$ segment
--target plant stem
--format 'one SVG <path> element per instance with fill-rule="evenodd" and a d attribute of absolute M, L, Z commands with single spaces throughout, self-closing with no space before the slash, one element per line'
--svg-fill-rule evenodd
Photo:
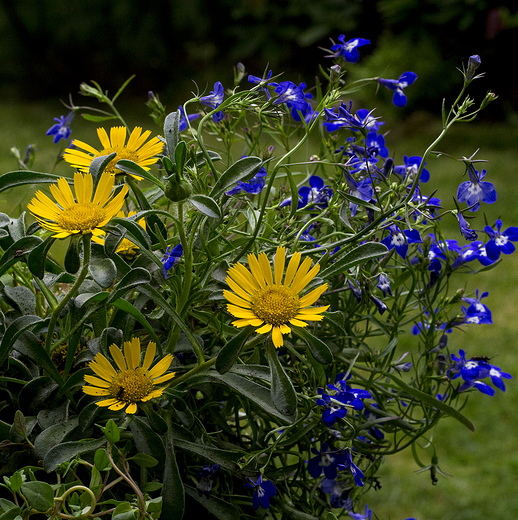
<path fill-rule="evenodd" d="M 46 351 L 49 355 L 53 352 L 51 346 L 55 327 L 61 313 L 67 304 L 76 293 L 87 276 L 91 252 L 91 234 L 83 234 L 83 265 L 79 275 L 74 283 L 67 293 L 64 296 L 57 306 L 53 309 L 48 328 L 45 346 Z"/>

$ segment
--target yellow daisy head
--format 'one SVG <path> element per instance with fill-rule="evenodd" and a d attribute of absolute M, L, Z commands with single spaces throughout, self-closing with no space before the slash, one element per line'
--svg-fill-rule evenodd
<path fill-rule="evenodd" d="M 116 152 L 116 156 L 106 167 L 105 171 L 111 174 L 123 173 L 114 166 L 122 159 L 131 160 L 146 170 L 149 170 L 149 166 L 156 163 L 158 159 L 157 155 L 163 151 L 163 142 L 156 136 L 146 142 L 151 133 L 150 131 L 142 132 L 142 127 L 134 127 L 126 144 L 126 137 L 127 131 L 125 126 L 111 127 L 109 136 L 104 128 L 98 128 L 97 132 L 102 148 L 98 150 L 88 144 L 76 139 L 72 142 L 73 148 L 67 148 L 63 156 L 64 160 L 81 171 L 88 172 L 90 165 L 94 158 L 107 155 Z M 142 177 L 130 175 L 140 181 Z"/>
<path fill-rule="evenodd" d="M 111 410 L 118 411 L 124 409 L 127 414 L 134 414 L 137 410 L 138 403 L 147 401 L 156 397 L 160 397 L 167 386 L 158 386 L 172 379 L 176 373 L 166 373 L 173 359 L 172 354 L 167 354 L 152 367 L 156 351 L 156 346 L 154 342 L 149 342 L 141 364 L 141 347 L 139 338 L 133 338 L 129 341 L 124 343 L 123 351 L 113 343 L 109 348 L 110 353 L 117 367 L 114 367 L 106 357 L 99 352 L 88 365 L 96 375 L 84 375 L 84 381 L 89 384 L 82 387 L 85 394 L 104 398 L 96 403 L 99 407 L 107 407 Z"/>
<path fill-rule="evenodd" d="M 123 238 L 117 247 L 116 252 L 120 255 L 130 260 L 134 258 L 139 248 L 131 240 L 127 238 Z M 142 228 L 146 229 L 145 218 L 141 218 L 138 223 Z M 126 218 L 125 214 L 122 210 L 118 212 L 117 217 Z M 130 211 L 127 215 L 127 217 L 131 217 L 137 213 L 134 211 Z"/>
<path fill-rule="evenodd" d="M 108 173 L 103 173 L 93 194 L 93 176 L 88 173 L 75 172 L 74 177 L 74 184 L 75 198 L 66 178 L 59 178 L 56 184 L 50 185 L 50 191 L 55 200 L 55 202 L 42 192 L 38 190 L 27 207 L 43 228 L 54 232 L 53 238 L 65 238 L 74 234 L 93 234 L 92 239 L 99 242 L 99 236 L 105 234 L 102 229 L 121 209 L 129 187 L 125 185 L 116 195 L 114 191 L 114 177 Z"/>
<path fill-rule="evenodd" d="M 226 281 L 232 291 L 224 290 L 224 296 L 230 302 L 227 306 L 228 312 L 238 319 L 232 323 L 236 327 L 252 326 L 257 327 L 256 332 L 263 334 L 271 332 L 274 346 L 279 347 L 283 345 L 283 335 L 291 332 L 290 326 L 306 327 L 308 321 L 319 321 L 323 319 L 322 313 L 330 306 L 311 307 L 328 287 L 325 283 L 304 295 L 300 294 L 319 272 L 319 263 L 311 268 L 311 259 L 307 257 L 301 262 L 301 254 L 297 252 L 292 255 L 284 275 L 286 259 L 284 247 L 278 247 L 276 252 L 273 273 L 268 259 L 265 253 L 248 255 L 249 270 L 244 265 L 237 263 L 228 270 Z"/>

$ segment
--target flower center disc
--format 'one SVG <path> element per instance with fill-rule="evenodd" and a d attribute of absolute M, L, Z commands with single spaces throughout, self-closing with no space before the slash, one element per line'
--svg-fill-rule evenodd
<path fill-rule="evenodd" d="M 296 293 L 291 289 L 283 286 L 273 285 L 261 289 L 256 292 L 252 299 L 252 310 L 255 315 L 266 323 L 275 326 L 279 326 L 287 323 L 298 314 L 300 307 L 299 299 Z"/>
<path fill-rule="evenodd" d="M 121 173 L 120 170 L 115 167 L 116 163 L 122 159 L 131 160 L 129 161 L 138 162 L 138 153 L 126 149 L 116 148 L 112 148 L 103 149 L 99 154 L 99 156 L 109 155 L 114 152 L 116 152 L 116 156 L 107 166 L 104 171 L 113 174 Z"/>
<path fill-rule="evenodd" d="M 117 377 L 113 380 L 110 386 L 110 395 L 114 398 L 126 403 L 136 403 L 148 396 L 153 389 L 153 383 L 150 377 L 139 368 L 131 370 L 126 370 L 119 373 Z"/>
<path fill-rule="evenodd" d="M 106 217 L 104 209 L 93 203 L 78 203 L 64 209 L 56 219 L 57 224 L 63 229 L 69 231 L 78 231 L 86 232 L 95 229 Z"/>

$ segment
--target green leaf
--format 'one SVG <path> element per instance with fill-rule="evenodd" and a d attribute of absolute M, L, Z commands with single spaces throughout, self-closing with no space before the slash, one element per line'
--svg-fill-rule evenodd
<path fill-rule="evenodd" d="M 120 298 L 110 303 L 115 307 L 121 310 L 125 313 L 130 315 L 136 320 L 148 331 L 156 345 L 160 355 L 161 355 L 161 346 L 160 341 L 153 328 L 146 319 L 145 317 L 136 307 L 126 300 Z"/>
<path fill-rule="evenodd" d="M 20 410 L 16 410 L 14 417 L 13 426 L 15 432 L 19 435 L 25 438 L 27 437 L 25 418 L 23 414 Z"/>
<path fill-rule="evenodd" d="M 112 160 L 116 157 L 117 153 L 113 151 L 111 154 L 102 156 L 95 157 L 90 164 L 89 169 L 89 173 L 93 176 L 94 182 L 94 189 L 96 187 L 101 175 Z"/>
<path fill-rule="evenodd" d="M 295 390 L 292 383 L 280 363 L 277 352 L 272 343 L 268 343 L 267 352 L 267 356 L 270 367 L 272 381 L 271 386 L 271 394 L 272 400 L 276 408 L 284 415 L 292 421 L 296 421 L 297 411 L 297 398 Z"/>
<path fill-rule="evenodd" d="M 216 370 L 221 374 L 223 374 L 229 370 L 236 362 L 239 356 L 241 350 L 245 342 L 253 331 L 253 327 L 245 327 L 240 332 L 224 345 L 218 354 L 216 361 Z"/>
<path fill-rule="evenodd" d="M 232 504 L 221 499 L 214 495 L 211 496 L 209 500 L 205 495 L 200 497 L 198 492 L 195 488 L 186 485 L 185 488 L 186 494 L 206 508 L 209 513 L 219 520 L 239 520 L 241 517 L 239 509 Z"/>
<path fill-rule="evenodd" d="M 157 466 L 158 460 L 150 455 L 142 453 L 138 453 L 132 457 L 126 459 L 134 462 L 141 467 L 145 468 L 149 468 Z"/>
<path fill-rule="evenodd" d="M 33 249 L 28 256 L 27 260 L 27 264 L 32 274 L 38 278 L 43 279 L 45 273 L 45 269 L 48 251 L 55 241 L 56 239 L 49 235 L 46 240 Z"/>
<path fill-rule="evenodd" d="M 98 116 L 90 114 L 81 114 L 81 115 L 85 120 L 93 122 L 103 122 L 105 121 L 117 119 L 117 117 L 115 116 Z"/>
<path fill-rule="evenodd" d="M 56 470 L 62 463 L 67 462 L 77 456 L 85 453 L 92 452 L 103 446 L 106 442 L 105 437 L 100 439 L 90 439 L 60 443 L 49 450 L 43 460 L 43 468 L 49 473 Z"/>
<path fill-rule="evenodd" d="M 381 212 L 381 209 L 379 207 L 369 203 L 359 198 L 346 193 L 340 190 L 338 190 L 338 192 L 342 198 L 359 206 L 362 206 L 375 212 Z"/>
<path fill-rule="evenodd" d="M 207 156 L 206 158 L 204 151 L 200 151 L 196 153 L 196 164 L 197 168 L 199 168 L 204 165 L 207 161 Z M 207 150 L 207 154 L 211 161 L 218 161 L 222 159 L 220 155 L 216 152 L 209 150 Z"/>
<path fill-rule="evenodd" d="M 250 401 L 252 405 L 256 405 L 266 412 L 274 417 L 282 424 L 292 423 L 294 419 L 293 416 L 288 416 L 278 410 L 272 400 L 270 389 L 266 387 L 230 371 L 222 375 L 216 372 L 212 372 L 191 377 L 189 380 L 189 386 L 194 386 L 201 383 L 217 383 L 226 385 L 243 396 Z"/>
<path fill-rule="evenodd" d="M 33 315 L 28 315 L 24 316 L 21 316 L 13 321 L 6 330 L 0 344 L 0 365 L 3 363 L 10 353 L 13 345 L 20 335 L 25 331 L 40 328 L 47 324 L 50 318 L 47 318 L 44 322 L 39 316 Z"/>
<path fill-rule="evenodd" d="M 384 244 L 373 242 L 367 242 L 348 252 L 319 274 L 319 277 L 324 279 L 329 278 L 338 273 L 342 273 L 348 269 L 366 261 L 384 255 L 388 252 L 388 248 Z M 340 254 L 337 251 L 334 256 Z"/>
<path fill-rule="evenodd" d="M 42 346 L 36 335 L 27 332 L 15 342 L 13 346 L 16 350 L 35 362 L 35 364 L 43 369 L 58 385 L 63 386 L 63 380 L 59 371 L 50 357 Z"/>
<path fill-rule="evenodd" d="M 228 189 L 236 185 L 238 181 L 248 180 L 256 174 L 262 166 L 263 162 L 260 158 L 252 156 L 239 159 L 224 172 L 215 184 L 210 194 L 210 196 L 215 198 Z"/>
<path fill-rule="evenodd" d="M 180 131 L 179 129 L 180 127 L 181 114 L 180 109 L 167 115 L 164 122 L 164 136 L 166 140 L 168 152 L 170 159 L 174 163 L 175 159 L 175 155 L 176 147 L 179 141 Z"/>
<path fill-rule="evenodd" d="M 95 452 L 94 459 L 94 464 L 98 471 L 107 471 L 111 468 L 111 464 L 105 448 L 100 448 Z"/>
<path fill-rule="evenodd" d="M 88 268 L 90 274 L 96 283 L 103 288 L 107 288 L 112 286 L 115 280 L 117 275 L 117 271 L 116 266 L 114 262 L 111 258 L 99 258 L 95 262 L 91 262 Z"/>
<path fill-rule="evenodd" d="M 18 307 L 21 314 L 25 315 L 30 314 L 34 314 L 36 311 L 35 304 L 36 306 L 36 297 L 33 291 L 31 291 L 28 287 L 21 285 L 15 286 L 5 285 L 4 288 L 5 295 L 8 299 L 9 303 L 14 307 Z"/>
<path fill-rule="evenodd" d="M 62 442 L 65 437 L 78 426 L 79 421 L 78 417 L 74 417 L 65 422 L 51 426 L 42 431 L 36 438 L 34 442 L 34 446 L 35 450 L 40 457 L 43 459 L 50 449 Z"/>
<path fill-rule="evenodd" d="M 126 159 L 122 159 L 117 162 L 116 167 L 122 171 L 128 174 L 146 179 L 164 191 L 165 187 L 163 183 L 152 174 L 133 161 Z"/>
<path fill-rule="evenodd" d="M 332 353 L 327 344 L 309 332 L 306 328 L 298 327 L 292 327 L 292 332 L 297 336 L 301 338 L 307 345 L 310 351 L 313 356 L 319 363 L 324 364 L 328 364 L 333 361 L 333 357 Z"/>
<path fill-rule="evenodd" d="M 34 481 L 30 481 L 22 484 L 21 491 L 24 496 L 31 507 L 42 512 L 54 507 L 54 492 L 52 486 L 46 482 Z"/>
<path fill-rule="evenodd" d="M 218 464 L 222 467 L 234 472 L 239 469 L 238 461 L 242 458 L 244 452 L 240 451 L 236 451 L 224 450 L 210 446 L 206 446 L 196 442 L 191 442 L 175 437 L 173 432 L 174 443 L 177 448 L 188 451 L 197 455 L 203 459 L 207 459 Z"/>
<path fill-rule="evenodd" d="M 21 489 L 21 487 L 25 479 L 25 477 L 20 471 L 16 471 L 9 479 L 10 488 L 15 492 L 18 493 Z"/>
<path fill-rule="evenodd" d="M 124 502 L 117 505 L 111 516 L 111 520 L 133 520 L 137 518 L 138 514 L 138 510 L 132 506 L 129 502 Z"/>
<path fill-rule="evenodd" d="M 0 192 L 13 187 L 31 184 L 46 184 L 55 183 L 61 176 L 45 173 L 43 173 L 25 170 L 20 170 L 6 173 L 0 176 Z M 74 181 L 66 179 L 71 183 Z"/>
<path fill-rule="evenodd" d="M 199 344 L 196 338 L 186 323 L 182 319 L 177 312 L 163 297 L 159 292 L 148 284 L 139 287 L 139 291 L 143 294 L 147 295 L 152 300 L 167 313 L 183 332 L 193 348 Z"/>
<path fill-rule="evenodd" d="M 102 428 L 103 433 L 110 444 L 116 444 L 120 439 L 120 430 L 116 423 L 111 419 L 109 419 L 106 424 L 106 426 Z"/>
<path fill-rule="evenodd" d="M 41 238 L 34 236 L 27 236 L 19 239 L 8 248 L 0 258 L 0 276 L 4 274 L 7 270 L 20 260 L 25 254 L 30 252 L 43 242 Z"/>
<path fill-rule="evenodd" d="M 160 516 L 161 520 L 182 520 L 185 508 L 185 492 L 183 483 L 180 474 L 176 458 L 174 444 L 173 434 L 170 427 L 166 433 L 165 456 L 165 467 L 162 491 L 162 511 Z"/>
<path fill-rule="evenodd" d="M 211 218 L 221 218 L 222 216 L 221 210 L 219 206 L 213 198 L 204 195 L 198 194 L 193 194 L 188 199 L 200 212 L 207 216 Z"/>
<path fill-rule="evenodd" d="M 457 420 L 459 422 L 472 431 L 475 430 L 474 426 L 467 418 L 454 408 L 439 400 L 433 396 L 419 390 L 410 386 L 401 380 L 395 375 L 388 372 L 380 372 L 385 376 L 389 378 L 398 386 L 403 390 L 410 395 L 434 408 L 438 409 Z"/>
<path fill-rule="evenodd" d="M 157 434 L 147 421 L 137 416 L 134 416 L 129 426 L 130 430 L 132 434 L 138 451 L 150 456 L 155 460 L 163 462 L 166 456 L 165 451 L 164 444 L 161 436 Z"/>
<path fill-rule="evenodd" d="M 174 154 L 176 166 L 177 171 L 180 176 L 183 176 L 183 170 L 185 165 L 185 161 L 187 154 L 187 147 L 185 141 L 180 141 L 177 145 Z"/>
<path fill-rule="evenodd" d="M 123 277 L 115 287 L 107 300 L 108 303 L 111 303 L 122 297 L 126 292 L 139 286 L 139 285 L 148 284 L 151 280 L 151 276 L 145 268 L 136 267 L 123 276 Z"/>
<path fill-rule="evenodd" d="M 122 227 L 128 231 L 131 237 L 136 239 L 140 244 L 147 248 L 151 247 L 151 240 L 145 229 L 140 226 L 133 218 L 126 218 L 114 217 L 111 221 L 111 223 L 118 225 Z M 139 219 L 143 217 L 139 217 Z"/>
<path fill-rule="evenodd" d="M 82 244 L 82 235 L 77 234 L 70 237 L 69 245 L 65 257 L 64 262 L 64 266 L 67 272 L 71 274 L 77 273 L 81 266 L 81 255 L 80 255 Z"/>

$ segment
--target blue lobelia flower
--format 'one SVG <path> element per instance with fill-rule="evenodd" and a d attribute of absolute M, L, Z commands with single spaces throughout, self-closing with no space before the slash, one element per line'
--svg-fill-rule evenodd
<path fill-rule="evenodd" d="M 353 389 L 344 381 L 339 379 L 337 375 L 337 386 L 333 384 L 328 384 L 327 387 L 329 389 L 328 393 L 324 393 L 324 389 L 320 388 L 316 391 L 322 396 L 316 402 L 317 405 L 325 407 L 322 417 L 322 422 L 328 427 L 332 427 L 338 419 L 345 417 L 348 411 L 348 407 L 357 410 L 361 410 L 365 407 L 361 399 L 371 398 L 371 394 L 368 391 L 359 389 Z"/>
<path fill-rule="evenodd" d="M 395 225 L 391 225 L 387 227 L 389 233 L 381 242 L 390 250 L 394 248 L 396 252 L 401 258 L 405 259 L 408 251 L 408 244 L 423 243 L 418 230 L 404 230 L 403 232 Z"/>
<path fill-rule="evenodd" d="M 345 176 L 347 185 L 349 189 L 349 194 L 364 201 L 368 202 L 372 199 L 374 195 L 374 191 L 372 187 L 371 181 L 368 177 L 358 182 L 347 172 L 345 172 Z M 349 208 L 351 212 L 351 216 L 353 217 L 356 215 L 358 204 L 351 201 L 349 203 Z"/>
<path fill-rule="evenodd" d="M 369 298 L 374 302 L 380 315 L 384 313 L 387 309 L 388 308 L 387 306 L 382 300 L 371 294 L 369 294 Z"/>
<path fill-rule="evenodd" d="M 377 117 L 373 117 L 372 113 L 374 110 L 369 111 L 366 109 L 359 109 L 356 114 L 357 118 L 362 124 L 364 128 L 371 132 L 378 132 L 381 125 L 386 124 L 383 122 L 379 122 Z"/>
<path fill-rule="evenodd" d="M 423 224 L 426 224 L 429 217 L 436 218 L 436 209 L 442 208 L 441 201 L 439 198 L 432 196 L 427 196 L 423 195 L 419 187 L 415 191 L 410 201 L 421 207 L 415 208 L 417 209 L 409 214 L 413 217 L 416 222 L 419 214 L 420 214 L 424 217 L 422 221 Z"/>
<path fill-rule="evenodd" d="M 308 461 L 308 472 L 312 478 L 318 478 L 323 473 L 327 479 L 335 479 L 337 476 L 338 464 L 344 465 L 346 460 L 345 454 L 342 450 L 330 451 L 326 443 L 321 443 L 320 451 L 315 448 L 311 448 L 311 452 L 316 455 Z"/>
<path fill-rule="evenodd" d="M 457 211 L 455 214 L 457 218 L 462 236 L 468 241 L 472 241 L 477 240 L 478 236 L 476 232 L 472 230 L 469 224 L 464 216 L 461 211 Z"/>
<path fill-rule="evenodd" d="M 71 130 L 70 125 L 74 117 L 74 110 L 71 110 L 67 116 L 61 116 L 53 120 L 57 122 L 46 132 L 46 135 L 54 135 L 54 145 L 62 139 L 68 139 L 71 134 Z"/>
<path fill-rule="evenodd" d="M 482 324 L 492 324 L 492 315 L 490 309 L 485 304 L 481 303 L 481 299 L 488 296 L 488 292 L 483 292 L 479 299 L 477 289 L 475 298 L 463 297 L 462 300 L 470 304 L 469 307 L 462 307 L 463 312 L 465 315 L 465 323 Z"/>
<path fill-rule="evenodd" d="M 394 92 L 393 99 L 393 104 L 398 107 L 403 107 L 406 105 L 407 101 L 406 97 L 404 93 L 404 89 L 411 84 L 417 79 L 417 75 L 414 73 L 409 71 L 404 73 L 396 80 L 392 79 L 388 79 L 378 78 L 377 81 L 382 85 L 388 88 Z"/>
<path fill-rule="evenodd" d="M 247 182 L 238 181 L 237 185 L 232 189 L 226 192 L 225 191 L 226 195 L 235 195 L 244 191 L 246 193 L 255 195 L 260 193 L 264 187 L 265 183 L 265 178 L 267 174 L 265 167 L 261 167 L 261 169 Z"/>
<path fill-rule="evenodd" d="M 214 85 L 214 90 L 209 94 L 211 95 L 203 96 L 198 101 L 214 110 L 223 102 L 224 94 L 224 89 L 222 83 L 218 81 Z M 223 119 L 224 115 L 222 111 L 217 111 L 213 116 L 213 120 L 218 123 Z"/>
<path fill-rule="evenodd" d="M 188 121 L 191 121 L 196 119 L 200 117 L 200 113 L 186 115 L 183 106 L 179 106 L 178 109 L 181 113 L 179 125 L 179 130 L 182 131 L 186 130 L 188 126 Z"/>
<path fill-rule="evenodd" d="M 489 364 L 488 360 L 485 356 L 476 357 L 466 360 L 465 351 L 461 349 L 458 357 L 451 353 L 451 358 L 454 362 L 450 369 L 449 373 L 452 380 L 462 376 L 464 382 L 457 391 L 461 392 L 471 388 L 475 388 L 485 394 L 491 396 L 495 393 L 493 388 L 481 380 L 489 377 L 494 385 L 502 391 L 505 391 L 505 386 L 502 379 L 512 379 L 511 375 L 502 371 L 499 367 Z"/>
<path fill-rule="evenodd" d="M 258 510 L 261 505 L 264 509 L 268 509 L 270 505 L 270 500 L 268 499 L 276 495 L 276 487 L 272 482 L 267 480 L 263 481 L 263 476 L 259 474 L 255 482 L 249 478 L 249 483 L 245 483 L 245 486 L 250 489 L 255 489 L 253 496 L 253 506 L 255 510 Z"/>
<path fill-rule="evenodd" d="M 309 186 L 303 186 L 298 189 L 298 204 L 297 208 L 300 209 L 309 206 L 317 205 L 325 209 L 328 205 L 328 201 L 332 198 L 333 194 L 332 190 L 326 185 L 321 177 L 312 174 L 309 179 Z M 293 202 L 290 196 L 280 204 L 280 207 L 284 207 L 289 205 Z"/>
<path fill-rule="evenodd" d="M 272 86 L 275 86 L 275 92 L 279 95 L 274 99 L 273 104 L 276 105 L 286 103 L 287 108 L 294 109 L 295 111 L 299 110 L 303 112 L 308 109 L 308 103 L 303 88 L 306 88 L 304 83 L 298 86 L 294 83 L 290 81 L 285 81 L 280 83 L 271 83 Z"/>
<path fill-rule="evenodd" d="M 332 508 L 344 508 L 348 511 L 352 506 L 352 500 L 350 496 L 351 489 L 345 481 L 337 481 L 333 479 L 326 479 L 321 482 L 321 488 L 323 492 L 330 495 L 330 504 Z"/>
<path fill-rule="evenodd" d="M 511 243 L 518 241 L 518 227 L 509 227 L 503 232 L 501 231 L 502 223 L 501 219 L 497 219 L 495 223 L 496 230 L 489 226 L 485 226 L 484 231 L 489 235 L 490 239 L 485 246 L 487 257 L 491 260 L 497 260 L 501 253 L 508 255 L 515 251 L 515 246 Z"/>
<path fill-rule="evenodd" d="M 375 132 L 369 132 L 367 135 L 367 143 L 366 141 L 367 154 L 370 156 L 374 156 L 378 155 L 383 158 L 388 157 L 389 153 L 387 148 L 385 146 L 385 140 L 383 136 L 379 135 Z"/>
<path fill-rule="evenodd" d="M 208 500 L 210 498 L 212 490 L 214 473 L 221 467 L 217 464 L 211 465 L 204 465 L 198 472 L 196 476 L 199 480 L 198 484 L 196 488 L 200 497 L 205 495 Z"/>
<path fill-rule="evenodd" d="M 386 297 L 387 293 L 391 296 L 392 296 L 391 288 L 390 283 L 388 279 L 385 274 L 381 273 L 379 274 L 377 286 L 382 292 L 384 297 Z"/>
<path fill-rule="evenodd" d="M 372 520 L 372 510 L 369 509 L 367 504 L 365 504 L 365 513 L 363 514 L 359 513 L 355 513 L 349 512 L 349 516 L 355 520 Z"/>
<path fill-rule="evenodd" d="M 357 114 L 355 115 L 351 114 L 352 101 L 350 101 L 348 107 L 343 101 L 338 109 L 338 112 L 325 108 L 324 112 L 326 120 L 323 124 L 329 132 L 331 132 L 341 127 L 356 130 L 360 130 L 366 126 L 369 122 L 366 118 L 360 119 Z"/>
<path fill-rule="evenodd" d="M 468 166 L 469 181 L 466 181 L 460 184 L 457 191 L 457 200 L 460 202 L 466 202 L 468 206 L 469 211 L 476 212 L 480 207 L 480 202 L 484 202 L 488 204 L 493 204 L 497 198 L 497 194 L 493 184 L 486 181 L 482 181 L 486 174 L 486 170 L 485 169 L 480 172 L 474 169 L 473 165 L 470 163 Z"/>
<path fill-rule="evenodd" d="M 474 79 L 474 75 L 479 66 L 480 66 L 481 62 L 480 56 L 477 55 L 473 55 L 469 57 L 467 67 L 465 73 L 465 80 L 468 84 L 470 82 Z"/>
<path fill-rule="evenodd" d="M 376 163 L 380 160 L 376 156 L 372 156 L 368 157 L 362 156 L 361 157 L 356 154 L 353 154 L 347 163 L 347 167 L 352 174 L 359 174 L 363 176 L 369 176 L 379 174 L 378 176 L 383 175 Z"/>
<path fill-rule="evenodd" d="M 313 98 L 312 94 L 303 92 L 306 87 L 306 83 L 300 83 L 299 88 L 302 92 L 306 101 L 306 105 L 304 109 L 296 108 L 294 105 L 291 110 L 291 116 L 295 121 L 300 122 L 301 120 L 301 114 L 307 124 L 311 121 L 319 112 L 314 112 L 310 103 L 311 102 L 307 101 Z M 289 104 L 286 105 L 289 106 Z"/>
<path fill-rule="evenodd" d="M 393 171 L 398 174 L 403 175 L 411 181 L 413 181 L 418 172 L 422 162 L 422 158 L 418 156 L 409 156 L 411 157 L 404 156 L 404 165 L 394 166 Z M 430 179 L 430 175 L 428 171 L 423 167 L 420 177 L 419 182 L 426 183 Z"/>
<path fill-rule="evenodd" d="M 178 262 L 179 264 L 180 259 L 183 254 L 183 248 L 181 244 L 179 244 L 174 247 L 170 246 L 166 249 L 166 251 L 162 259 L 163 267 L 163 273 L 164 279 L 167 279 L 167 271 L 174 267 Z"/>
<path fill-rule="evenodd" d="M 332 45 L 331 49 L 334 53 L 333 57 L 342 57 L 345 61 L 350 63 L 354 63 L 358 61 L 360 56 L 357 48 L 364 45 L 370 44 L 370 40 L 362 38 L 355 38 L 345 42 L 345 35 L 341 34 L 338 39 L 341 43 Z"/>
<path fill-rule="evenodd" d="M 271 69 L 268 73 L 266 78 L 261 78 L 257 76 L 251 75 L 248 76 L 248 80 L 249 82 L 259 84 L 265 82 L 265 83 L 270 79 L 272 75 Z M 271 98 L 269 91 L 266 87 L 261 87 L 261 88 L 265 93 L 268 100 Z"/>

